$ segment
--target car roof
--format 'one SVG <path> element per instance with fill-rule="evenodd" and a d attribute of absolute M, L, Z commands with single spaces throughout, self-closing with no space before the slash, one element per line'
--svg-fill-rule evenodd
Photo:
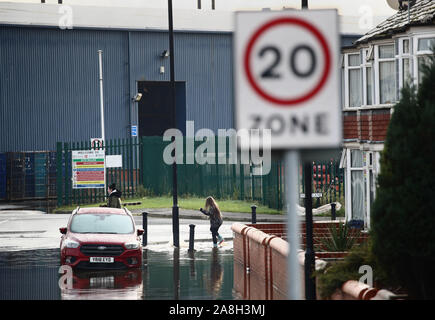
<path fill-rule="evenodd" d="M 128 215 L 128 213 L 126 210 L 117 208 L 101 207 L 88 207 L 86 208 L 78 208 L 78 210 L 74 213 L 77 214 L 113 214 Z"/>

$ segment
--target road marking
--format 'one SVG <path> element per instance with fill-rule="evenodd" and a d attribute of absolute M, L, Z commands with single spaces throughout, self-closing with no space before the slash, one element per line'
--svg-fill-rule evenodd
<path fill-rule="evenodd" d="M 39 234 L 47 232 L 44 230 L 42 231 L 0 231 L 0 235 L 3 234 Z"/>

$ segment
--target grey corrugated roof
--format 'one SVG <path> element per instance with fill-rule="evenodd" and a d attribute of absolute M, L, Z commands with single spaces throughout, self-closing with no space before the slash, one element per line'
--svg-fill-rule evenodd
<path fill-rule="evenodd" d="M 410 10 L 410 21 L 408 24 L 408 10 L 399 11 L 368 32 L 362 37 L 355 42 L 356 45 L 362 43 L 381 38 L 389 37 L 394 34 L 403 31 L 410 26 L 434 24 L 435 12 L 435 1 L 431 0 L 418 0 Z"/>

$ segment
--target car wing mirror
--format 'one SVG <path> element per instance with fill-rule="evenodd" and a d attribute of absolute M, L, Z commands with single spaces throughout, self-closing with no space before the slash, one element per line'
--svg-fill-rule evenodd
<path fill-rule="evenodd" d="M 140 236 L 144 234 L 144 230 L 142 229 L 138 229 L 137 231 L 137 235 Z"/>
<path fill-rule="evenodd" d="M 60 233 L 62 234 L 66 234 L 67 232 L 67 228 L 65 227 L 61 227 L 63 228 L 59 228 Z"/>

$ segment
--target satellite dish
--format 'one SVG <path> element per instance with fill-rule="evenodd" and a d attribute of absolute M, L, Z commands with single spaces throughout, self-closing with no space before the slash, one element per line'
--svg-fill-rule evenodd
<path fill-rule="evenodd" d="M 400 9 L 400 5 L 399 0 L 387 0 L 387 4 L 394 10 L 398 11 Z"/>

